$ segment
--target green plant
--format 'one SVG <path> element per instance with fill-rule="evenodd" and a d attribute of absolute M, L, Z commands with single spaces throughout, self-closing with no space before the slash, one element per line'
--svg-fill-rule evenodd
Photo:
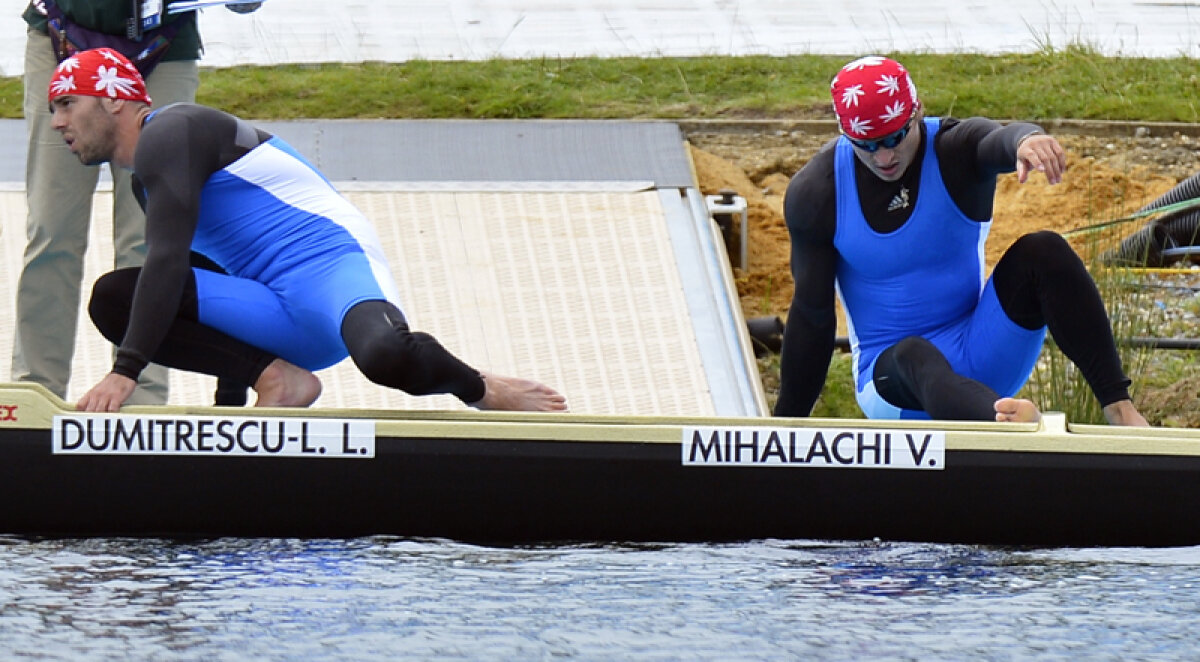
<path fill-rule="evenodd" d="M 856 401 L 854 381 L 852 375 L 852 359 L 850 353 L 836 352 L 832 358 L 825 386 L 813 410 L 812 416 L 820 417 L 860 419 L 865 418 Z"/>
<path fill-rule="evenodd" d="M 851 357 L 849 353 L 837 352 L 832 356 L 825 384 L 811 415 L 815 417 L 834 418 L 860 419 L 864 417 L 856 402 L 851 366 Z M 780 373 L 779 354 L 772 354 L 758 359 L 758 365 L 766 394 L 769 411 L 773 410 L 778 396 Z"/>
<path fill-rule="evenodd" d="M 785 57 L 588 58 L 299 65 L 202 69 L 199 101 L 248 118 L 267 119 L 334 118 L 831 118 L 827 82 L 847 56 L 798 55 Z M 891 53 L 917 72 L 922 99 L 931 113 L 1031 119 L 1059 118 L 1198 122 L 1196 61 L 1191 58 L 1126 58 L 1105 56 L 1086 44 L 1073 44 L 1058 48 L 1043 43 L 1035 52 L 999 55 L 910 53 Z M 22 114 L 22 78 L 0 78 L 0 117 L 19 118 Z"/>

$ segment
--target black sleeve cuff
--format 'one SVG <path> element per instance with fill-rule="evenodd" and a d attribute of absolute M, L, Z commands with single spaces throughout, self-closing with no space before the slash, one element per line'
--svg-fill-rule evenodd
<path fill-rule="evenodd" d="M 114 373 L 127 377 L 136 381 L 141 373 L 149 362 L 146 358 L 130 350 L 121 349 L 117 351 L 112 371 Z"/>

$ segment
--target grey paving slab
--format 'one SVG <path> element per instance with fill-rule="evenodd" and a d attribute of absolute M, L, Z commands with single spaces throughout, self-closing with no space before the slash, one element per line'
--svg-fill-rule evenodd
<path fill-rule="evenodd" d="M 677 125 L 669 122 L 573 121 L 378 120 L 374 121 L 310 121 L 258 123 L 263 128 L 289 141 L 334 181 L 452 181 L 457 182 L 534 181 L 647 181 L 658 187 L 687 187 L 695 184 L 682 144 L 683 137 Z"/>
<path fill-rule="evenodd" d="M 0 145 L 5 146 L 0 151 L 0 183 L 24 182 L 25 175 L 24 171 L 27 146 L 25 120 L 0 120 Z"/>
<path fill-rule="evenodd" d="M 401 120 L 347 121 L 269 121 L 256 124 L 285 139 L 334 181 L 510 182 L 519 181 L 644 181 L 656 187 L 680 188 L 695 185 L 677 124 L 667 122 L 537 120 L 519 121 Z M 9 147 L 0 151 L 0 182 L 23 182 L 26 147 L 25 120 L 0 120 L 0 143 Z"/>

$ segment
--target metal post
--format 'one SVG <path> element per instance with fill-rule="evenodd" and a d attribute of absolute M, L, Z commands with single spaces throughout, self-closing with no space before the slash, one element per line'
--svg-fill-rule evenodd
<path fill-rule="evenodd" d="M 726 245 L 727 253 L 732 253 L 731 246 L 733 238 L 733 223 L 736 216 L 740 231 L 738 251 L 739 258 L 735 266 L 744 270 L 748 270 L 748 210 L 747 201 L 732 190 L 723 188 L 718 195 L 705 196 L 706 205 L 711 217 L 721 228 Z"/>

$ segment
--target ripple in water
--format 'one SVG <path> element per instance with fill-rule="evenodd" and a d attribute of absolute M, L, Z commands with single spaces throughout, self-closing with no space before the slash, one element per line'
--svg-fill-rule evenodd
<path fill-rule="evenodd" d="M 0 640 L 10 657 L 45 659 L 544 659 L 778 659 L 786 657 L 923 659 L 1178 659 L 1195 655 L 1193 631 L 1200 622 L 1200 548 L 1166 549 L 1028 550 L 945 545 L 763 541 L 735 544 L 597 545 L 491 548 L 444 541 L 376 537 L 350 540 L 227 539 L 195 542 L 129 539 L 0 541 Z"/>

